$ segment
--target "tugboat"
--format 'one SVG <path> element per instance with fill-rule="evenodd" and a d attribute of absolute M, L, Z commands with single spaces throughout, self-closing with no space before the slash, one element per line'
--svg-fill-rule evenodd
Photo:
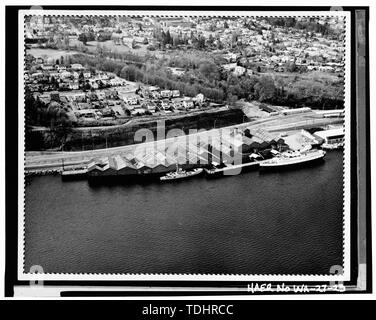
<path fill-rule="evenodd" d="M 203 170 L 202 168 L 197 168 L 190 171 L 185 171 L 178 167 L 178 164 L 177 166 L 177 170 L 174 172 L 167 173 L 165 176 L 160 177 L 160 181 L 168 181 L 180 179 L 188 178 L 199 175 L 200 174 L 204 171 Z"/>

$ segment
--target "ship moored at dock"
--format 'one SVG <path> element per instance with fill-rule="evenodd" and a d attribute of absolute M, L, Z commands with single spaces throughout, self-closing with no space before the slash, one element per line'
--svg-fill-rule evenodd
<path fill-rule="evenodd" d="M 266 161 L 262 161 L 260 164 L 260 170 L 271 169 L 279 169 L 305 165 L 311 164 L 315 162 L 319 162 L 323 160 L 325 156 L 326 152 L 322 150 L 316 150 L 311 150 L 304 152 L 295 152 L 289 151 L 281 153 L 275 157 L 271 159 Z"/>
<path fill-rule="evenodd" d="M 177 169 L 177 171 L 168 173 L 160 178 L 160 181 L 171 181 L 181 179 L 185 179 L 193 177 L 198 175 L 202 173 L 203 171 L 203 169 L 201 168 L 197 168 L 192 170 L 186 171 L 181 169 Z"/>

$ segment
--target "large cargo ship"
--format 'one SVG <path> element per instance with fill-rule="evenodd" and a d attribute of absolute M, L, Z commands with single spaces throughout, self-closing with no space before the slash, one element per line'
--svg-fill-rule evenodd
<path fill-rule="evenodd" d="M 272 169 L 287 168 L 301 165 L 310 164 L 314 162 L 322 161 L 326 153 L 325 151 L 321 150 L 310 150 L 303 153 L 295 151 L 296 152 L 290 151 L 284 152 L 271 159 L 266 161 L 262 161 L 259 165 L 260 165 L 260 169 Z"/>

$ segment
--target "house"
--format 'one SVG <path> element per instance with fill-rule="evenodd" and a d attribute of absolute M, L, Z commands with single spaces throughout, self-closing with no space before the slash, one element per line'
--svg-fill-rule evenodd
<path fill-rule="evenodd" d="M 75 63 L 77 64 L 72 64 L 71 67 L 72 70 L 79 71 L 83 70 L 84 68 L 81 64 Z"/>
<path fill-rule="evenodd" d="M 164 110 L 168 110 L 171 106 L 169 102 L 170 101 L 162 101 L 161 106 Z"/>
<path fill-rule="evenodd" d="M 118 92 L 117 94 L 119 98 L 125 102 L 126 104 L 131 105 L 137 105 L 138 103 L 138 99 L 139 99 L 138 95 L 134 94 L 135 93 L 122 92 Z"/>
<path fill-rule="evenodd" d="M 58 86 L 60 90 L 66 90 L 70 89 L 69 84 L 69 82 L 60 82 Z"/>
<path fill-rule="evenodd" d="M 185 70 L 181 68 L 177 68 L 169 67 L 168 70 L 171 71 L 172 74 L 178 76 L 180 76 L 184 74 L 185 72 Z"/>
<path fill-rule="evenodd" d="M 56 65 L 55 68 L 56 70 L 61 71 L 66 70 L 66 66 L 62 65 Z"/>
<path fill-rule="evenodd" d="M 156 91 L 151 91 L 151 95 L 153 99 L 159 99 L 161 96 L 160 92 Z"/>
<path fill-rule="evenodd" d="M 72 74 L 70 72 L 66 71 L 61 71 L 59 75 L 60 79 L 63 79 L 71 77 Z"/>
<path fill-rule="evenodd" d="M 106 90 L 104 91 L 106 99 L 117 99 L 118 95 L 117 91 L 113 90 Z"/>
<path fill-rule="evenodd" d="M 148 91 L 153 92 L 159 91 L 159 87 L 155 86 L 149 86 L 148 89 Z"/>
<path fill-rule="evenodd" d="M 180 97 L 180 91 L 178 90 L 172 90 L 172 97 L 176 98 L 174 97 Z"/>
<path fill-rule="evenodd" d="M 204 101 L 204 95 L 201 93 L 200 93 L 195 97 L 195 101 L 200 104 L 202 104 Z"/>
<path fill-rule="evenodd" d="M 334 72 L 334 68 L 330 66 L 320 66 L 319 69 L 319 71 L 328 72 Z"/>
<path fill-rule="evenodd" d="M 94 75 L 96 76 L 92 76 L 92 79 L 96 81 L 101 80 L 101 81 L 105 80 L 109 80 L 107 79 L 109 78 L 107 74 L 103 72 L 98 72 Z"/>
<path fill-rule="evenodd" d="M 172 95 L 172 91 L 170 90 L 162 90 L 160 93 L 161 97 L 164 98 L 170 98 Z"/>
<path fill-rule="evenodd" d="M 131 115 L 134 116 L 144 115 L 146 111 L 144 110 L 146 109 L 140 108 L 135 108 L 135 109 L 131 111 Z"/>
<path fill-rule="evenodd" d="M 57 72 L 49 72 L 49 74 L 50 80 L 53 76 L 56 80 L 59 76 L 59 73 Z"/>
<path fill-rule="evenodd" d="M 184 110 L 184 107 L 182 101 L 176 100 L 174 101 L 173 102 L 173 108 L 179 110 Z"/>
<path fill-rule="evenodd" d="M 73 81 L 69 82 L 69 89 L 74 90 L 78 90 L 79 88 L 79 83 L 76 81 Z"/>
<path fill-rule="evenodd" d="M 83 102 L 78 102 L 77 105 L 78 105 L 78 109 L 81 110 L 91 109 L 91 105 L 89 103 Z"/>
<path fill-rule="evenodd" d="M 43 71 L 50 71 L 54 70 L 54 66 L 52 65 L 42 65 L 41 68 Z"/>
<path fill-rule="evenodd" d="M 106 95 L 104 91 L 96 91 L 96 93 L 98 100 L 104 100 L 106 97 Z"/>
<path fill-rule="evenodd" d="M 145 110 L 151 112 L 151 113 L 155 113 L 156 111 L 156 106 L 155 104 L 151 102 L 148 102 L 143 105 L 143 106 Z"/>
<path fill-rule="evenodd" d="M 126 36 L 122 37 L 122 41 L 123 45 L 125 45 L 129 47 L 132 47 L 133 37 L 124 37 Z"/>
<path fill-rule="evenodd" d="M 237 54 L 229 52 L 230 53 L 228 53 L 222 57 L 228 62 L 231 63 L 231 62 L 235 62 L 238 56 L 237 55 Z"/>
<path fill-rule="evenodd" d="M 86 109 L 82 110 L 79 110 L 75 111 L 75 115 L 78 117 L 89 118 L 94 119 L 98 119 L 98 116 L 94 110 Z"/>
<path fill-rule="evenodd" d="M 191 100 L 184 100 L 183 103 L 184 108 L 189 109 L 190 109 L 194 108 L 194 104 L 193 100 L 189 99 Z"/>
<path fill-rule="evenodd" d="M 246 72 L 248 75 L 253 75 L 254 73 L 255 72 L 251 69 L 247 69 Z"/>
<path fill-rule="evenodd" d="M 114 79 L 110 79 L 109 82 L 111 86 L 121 86 L 125 84 L 125 81 L 121 79 L 117 78 L 117 80 L 115 77 Z"/>
<path fill-rule="evenodd" d="M 37 73 L 32 73 L 30 76 L 31 79 L 35 79 L 38 80 L 43 78 L 44 76 L 45 75 L 41 72 L 35 72 Z"/>
<path fill-rule="evenodd" d="M 96 89 L 100 88 L 99 87 L 98 83 L 94 81 L 90 81 L 91 88 Z"/>
<path fill-rule="evenodd" d="M 225 71 L 229 71 L 234 70 L 237 65 L 236 63 L 231 63 L 227 64 L 223 64 L 222 67 Z"/>
<path fill-rule="evenodd" d="M 74 101 L 78 102 L 82 102 L 86 101 L 86 94 L 83 92 L 75 92 L 71 94 L 70 93 L 71 100 Z"/>
<path fill-rule="evenodd" d="M 237 76 L 241 76 L 245 74 L 246 70 L 247 69 L 241 66 L 236 66 L 233 71 L 233 73 L 232 71 L 233 75 Z"/>

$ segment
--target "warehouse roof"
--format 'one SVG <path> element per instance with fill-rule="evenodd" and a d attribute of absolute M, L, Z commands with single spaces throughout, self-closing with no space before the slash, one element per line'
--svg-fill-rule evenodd
<path fill-rule="evenodd" d="M 332 129 L 328 130 L 320 131 L 315 132 L 315 135 L 319 136 L 319 137 L 324 139 L 327 138 L 331 138 L 329 137 L 344 135 L 344 128 L 342 127 L 340 128 Z"/>

